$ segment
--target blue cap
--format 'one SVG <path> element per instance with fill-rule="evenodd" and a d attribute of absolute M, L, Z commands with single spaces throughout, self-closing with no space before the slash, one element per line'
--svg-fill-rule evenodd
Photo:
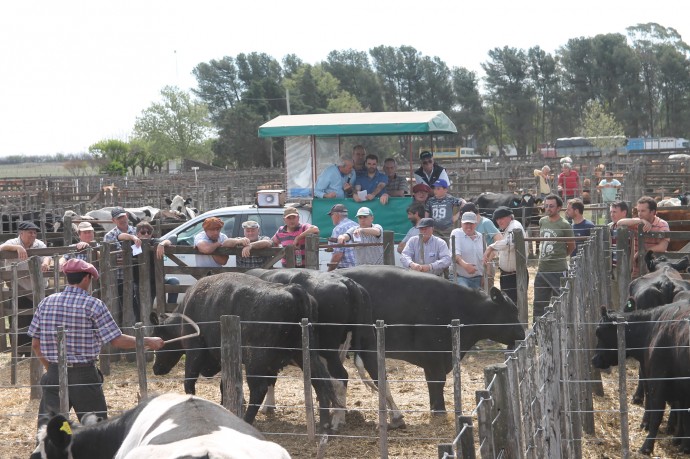
<path fill-rule="evenodd" d="M 435 183 L 434 181 L 433 187 L 439 187 L 448 188 L 448 184 L 446 180 L 442 179 L 438 179 Z"/>

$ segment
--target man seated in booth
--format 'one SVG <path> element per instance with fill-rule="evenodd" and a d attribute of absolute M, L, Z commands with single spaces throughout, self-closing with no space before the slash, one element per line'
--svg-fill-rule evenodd
<path fill-rule="evenodd" d="M 358 174 L 355 183 L 355 190 L 353 194 L 354 200 L 358 202 L 374 200 L 383 196 L 385 188 L 388 182 L 388 177 L 383 173 L 378 170 L 378 157 L 372 153 L 366 156 L 366 174 Z M 366 191 L 366 196 L 360 197 L 358 193 L 362 191 Z M 387 200 L 381 200 L 381 204 L 386 204 Z"/>
<path fill-rule="evenodd" d="M 318 178 L 315 185 L 314 194 L 317 198 L 341 198 L 351 197 L 354 183 L 356 179 L 356 175 L 353 169 L 354 163 L 351 157 L 343 155 L 338 159 L 337 163 L 330 166 L 325 169 Z"/>

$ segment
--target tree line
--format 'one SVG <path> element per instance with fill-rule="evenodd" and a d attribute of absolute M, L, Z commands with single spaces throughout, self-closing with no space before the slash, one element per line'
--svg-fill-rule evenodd
<path fill-rule="evenodd" d="M 315 64 L 306 63 L 293 53 L 280 60 L 261 52 L 244 53 L 200 63 L 192 70 L 198 85 L 190 93 L 168 86 L 161 93 L 163 101 L 145 109 L 135 123 L 133 140 L 122 145 L 109 145 L 107 139 L 96 144 L 89 151 L 107 160 L 112 155 L 107 172 L 160 168 L 167 158 L 197 158 L 222 167 L 269 166 L 272 151 L 282 152 L 281 140 L 258 139 L 258 127 L 289 109 L 291 114 L 307 114 L 344 112 L 441 110 L 451 118 L 459 130 L 454 144 L 484 150 L 489 145 L 514 145 L 520 156 L 537 150 L 539 145 L 567 136 L 684 136 L 690 119 L 690 49 L 675 30 L 652 22 L 628 27 L 625 34 L 612 33 L 571 39 L 552 54 L 536 46 L 526 50 L 507 46 L 488 50 L 487 60 L 481 63 L 485 76 L 462 67 L 450 67 L 438 57 L 425 56 L 411 46 L 378 46 L 366 51 L 332 50 L 323 61 Z"/>

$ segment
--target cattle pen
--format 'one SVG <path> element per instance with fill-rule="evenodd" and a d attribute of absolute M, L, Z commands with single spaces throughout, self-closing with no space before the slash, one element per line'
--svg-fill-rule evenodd
<path fill-rule="evenodd" d="M 534 275 L 533 262 L 523 255 L 526 277 L 520 295 L 527 336 L 512 352 L 498 348 L 494 343 L 480 342 L 449 374 L 446 398 L 454 401 L 447 416 L 430 416 L 426 400 L 424 375 L 412 366 L 388 359 L 384 361 L 389 384 L 395 396 L 412 395 L 400 404 L 409 420 L 407 431 L 377 431 L 384 408 L 379 408 L 377 395 L 369 395 L 353 371 L 349 371 L 355 395 L 348 404 L 348 425 L 341 431 L 330 436 L 322 450 L 324 457 L 433 457 L 469 457 L 628 457 L 643 441 L 638 429 L 642 408 L 626 404 L 637 377 L 632 370 L 599 375 L 589 364 L 594 347 L 593 334 L 603 305 L 618 310 L 627 297 L 628 271 L 624 267 L 632 261 L 624 243 L 619 242 L 617 268 L 612 272 L 610 258 L 612 251 L 606 230 L 599 230 L 584 243 L 562 286 L 561 295 L 552 299 L 552 308 L 533 324 L 528 313 L 530 286 Z M 19 273 L 9 268 L 1 273 L 8 287 L 2 290 L 1 350 L 0 363 L 3 392 L 13 399 L 0 414 L 10 427 L 10 435 L 0 444 L 9 457 L 26 457 L 34 441 L 30 433 L 34 428 L 40 369 L 33 358 L 20 358 L 10 341 L 16 341 L 17 332 L 10 325 L 12 317 L 17 317 L 16 297 L 30 293 L 36 301 L 64 285 L 60 275 L 54 271 L 45 276 Z M 304 396 L 303 375 L 289 369 L 278 381 L 278 415 L 258 418 L 257 426 L 273 440 L 285 445 L 294 457 L 318 457 L 316 442 L 307 441 L 310 431 Z M 135 365 L 136 353 L 122 355 L 105 350 L 100 367 L 107 377 L 112 414 L 136 405 L 136 394 L 182 390 L 182 376 L 179 371 L 166 378 L 152 378 L 143 362 Z M 639 166 L 623 191 L 626 201 L 633 201 L 642 194 L 671 194 L 688 176 L 670 174 L 661 185 L 664 166 L 652 167 L 657 185 L 646 185 L 645 165 Z M 158 300 L 149 300 L 151 309 L 165 310 L 164 293 L 185 289 L 156 283 L 152 291 L 146 292 L 147 282 L 140 282 L 143 296 Z M 200 390 L 205 397 L 218 401 L 220 377 L 204 381 Z M 13 287 L 12 280 L 33 275 L 36 280 L 32 292 Z M 669 438 L 657 445 L 657 454 L 665 457 L 677 457 Z M 69 249 L 61 247 L 31 253 L 56 257 Z M 93 248 L 93 259 L 110 260 L 116 255 Z M 463 323 L 439 328 L 439 333 L 463 332 Z M 134 262 L 125 261 L 125 276 L 134 276 Z M 370 325 L 384 337 L 388 324 Z M 128 203 L 139 205 L 133 192 Z M 675 231 L 673 237 L 685 238 L 689 236 Z M 226 195 L 219 191 L 220 201 L 224 206 Z M 166 268 L 160 267 L 157 276 L 164 276 Z M 633 231 L 630 237 L 642 238 L 641 234 Z M 140 330 L 149 331 L 146 322 Z M 150 270 L 139 269 L 140 276 Z"/>

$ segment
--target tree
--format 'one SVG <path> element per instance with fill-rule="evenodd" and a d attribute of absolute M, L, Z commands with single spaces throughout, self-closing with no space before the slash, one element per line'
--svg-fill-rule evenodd
<path fill-rule="evenodd" d="M 602 150 L 608 150 L 625 145 L 624 131 L 622 125 L 616 120 L 614 115 L 608 112 L 603 105 L 595 101 L 590 101 L 586 104 L 582 119 L 581 136 L 593 138 L 592 145 Z"/>
<path fill-rule="evenodd" d="M 291 78 L 286 78 L 282 84 L 290 91 L 292 111 L 293 114 L 331 113 L 336 112 L 359 112 L 363 110 L 357 99 L 347 92 L 341 89 L 339 80 L 325 70 L 321 64 L 315 66 L 304 64 L 296 70 Z"/>
<path fill-rule="evenodd" d="M 211 134 L 211 125 L 208 119 L 208 110 L 205 104 L 193 101 L 188 93 L 175 87 L 167 86 L 161 90 L 162 102 L 156 102 L 142 112 L 141 116 L 136 119 L 134 130 L 135 136 L 148 144 L 148 153 L 170 159 L 177 158 L 193 158 L 201 160 L 210 161 L 212 154 L 205 141 Z"/>
<path fill-rule="evenodd" d="M 453 68 L 451 72 L 451 80 L 453 95 L 453 108 L 448 114 L 455 124 L 458 130 L 458 134 L 464 139 L 464 146 L 470 146 L 468 141 L 472 138 L 479 140 L 485 129 L 485 115 L 481 96 L 479 92 L 477 75 L 465 68 Z"/>
<path fill-rule="evenodd" d="M 376 74 L 371 66 L 366 52 L 349 49 L 342 51 L 331 51 L 326 60 L 322 64 L 323 68 L 340 81 L 340 87 L 356 98 L 364 110 L 375 112 L 384 110 L 383 91 Z"/>
<path fill-rule="evenodd" d="M 128 143 L 117 139 L 105 139 L 94 144 L 89 147 L 89 151 L 99 162 L 101 166 L 101 172 L 110 175 L 125 175 L 130 168 L 135 164 L 135 159 L 131 156 L 130 147 Z"/>

